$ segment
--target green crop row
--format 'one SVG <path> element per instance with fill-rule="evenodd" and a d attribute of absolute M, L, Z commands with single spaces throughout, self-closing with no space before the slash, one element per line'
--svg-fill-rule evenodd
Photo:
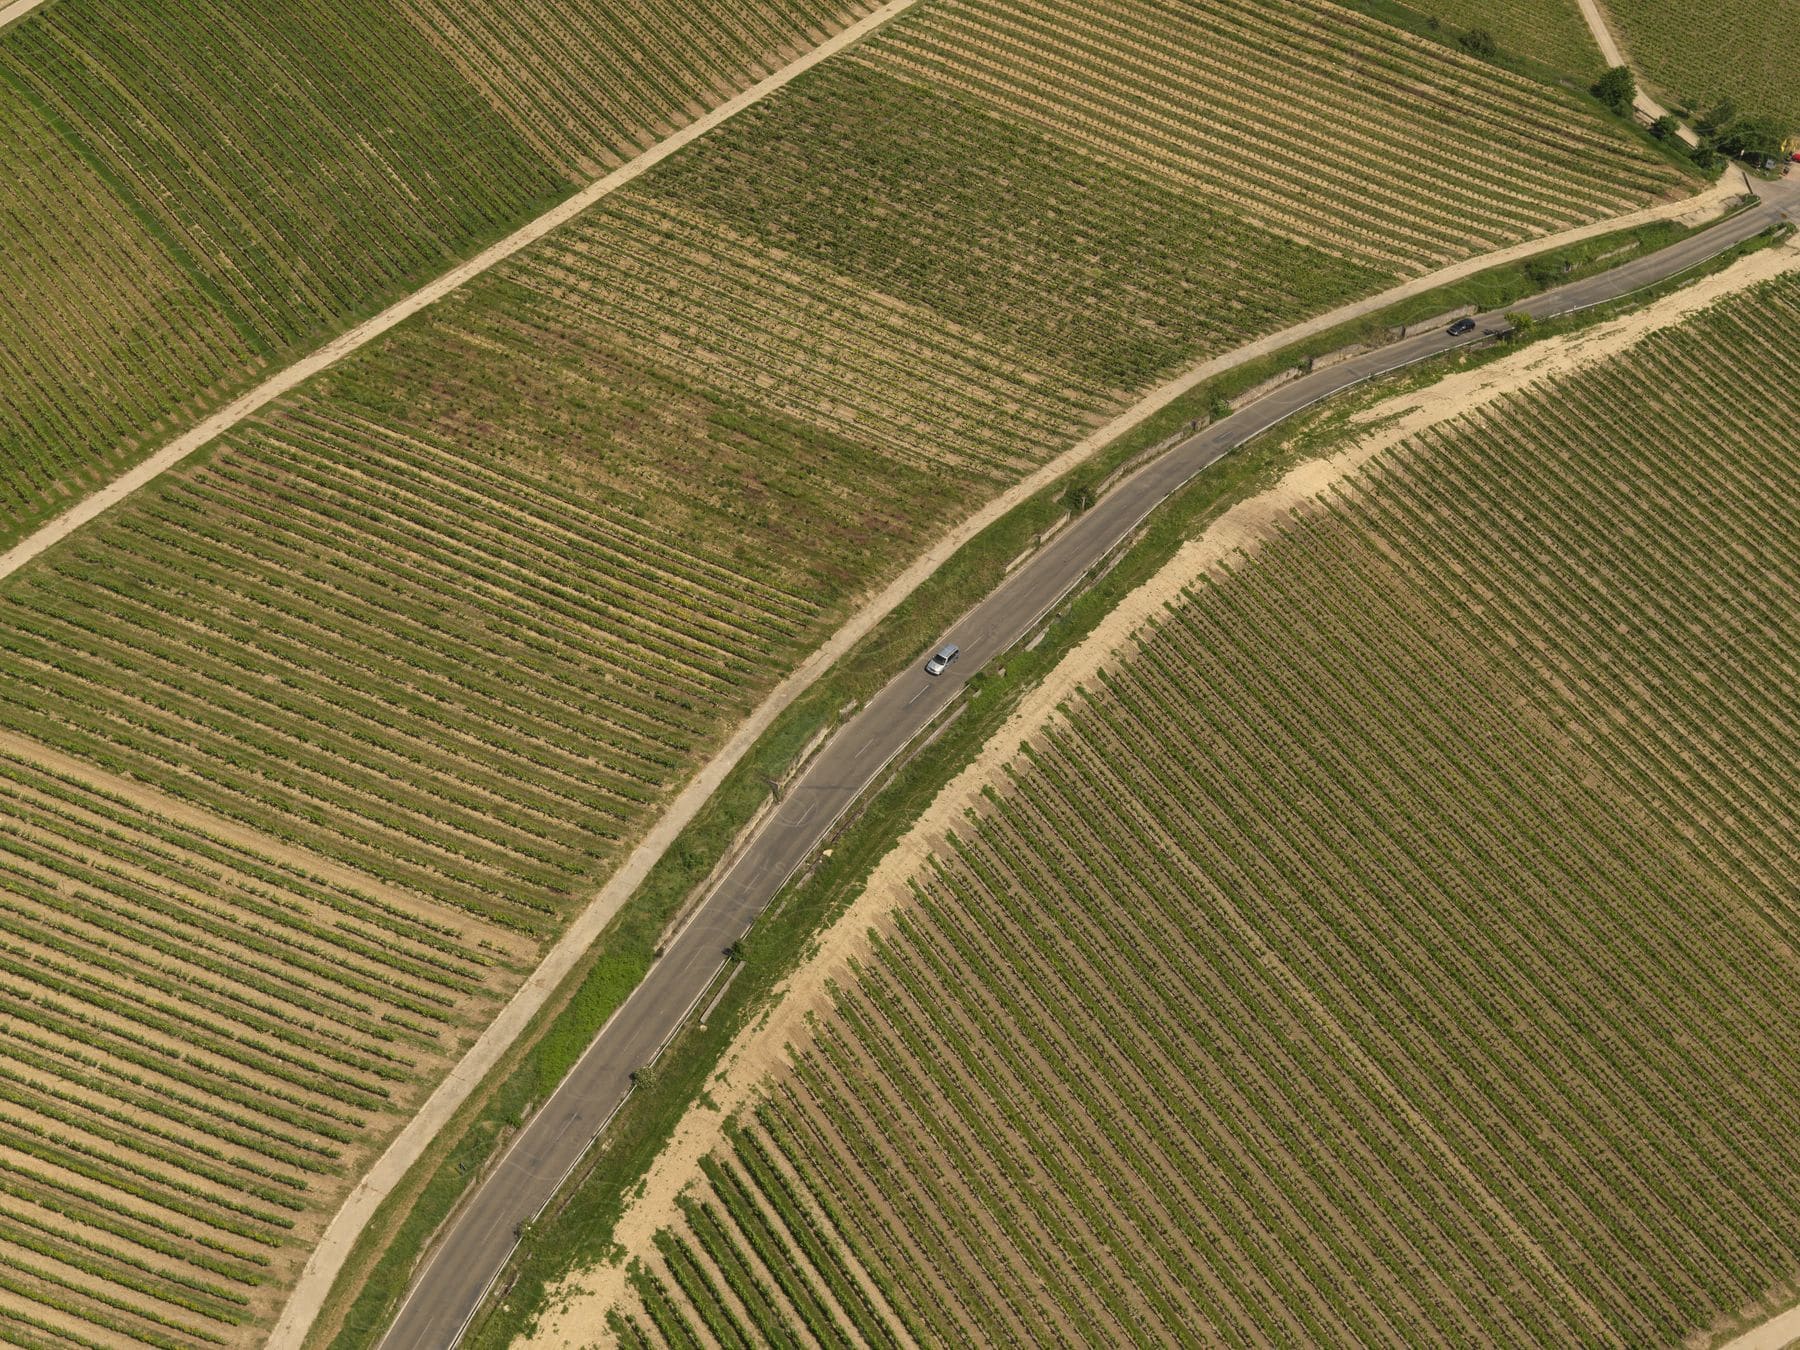
<path fill-rule="evenodd" d="M 1539 61 L 1578 79 L 1593 79 L 1603 66 L 1601 54 L 1578 8 L 1553 0 L 1406 0 L 1407 7 L 1420 13 L 1449 41 L 1452 30 L 1461 36 L 1475 29 L 1486 33 L 1503 52 Z"/>
<path fill-rule="evenodd" d="M 869 59 L 891 73 L 964 98 L 1187 189 L 1247 219 L 1386 272 L 1412 272 L 1616 212 L 1671 185 L 1678 171 L 1568 96 L 1332 5 L 1214 0 L 1172 21 L 1157 2 L 1097 5 L 1084 0 L 1019 0 L 991 6 L 952 0 L 901 20 L 869 46 Z"/>

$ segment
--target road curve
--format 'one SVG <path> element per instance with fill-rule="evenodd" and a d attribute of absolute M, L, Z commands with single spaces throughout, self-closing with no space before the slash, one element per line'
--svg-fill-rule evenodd
<path fill-rule="evenodd" d="M 1290 382 L 1237 413 L 1217 421 L 1125 478 L 976 605 L 945 636 L 963 651 L 948 673 L 934 680 L 917 665 L 896 677 L 832 737 L 608 1023 L 453 1220 L 418 1274 L 381 1350 L 447 1350 L 458 1341 L 516 1247 L 518 1229 L 548 1203 L 630 1091 L 630 1074 L 653 1059 L 711 984 L 730 948 L 885 765 L 953 700 L 969 677 L 1024 636 L 1167 497 L 1232 449 L 1322 399 L 1381 374 L 1503 331 L 1506 325 L 1490 315 L 1474 332 L 1454 338 L 1442 329 L 1388 345 Z M 1693 267 L 1800 210 L 1800 190 L 1784 182 L 1767 188 L 1759 204 L 1687 240 L 1613 271 L 1545 293 L 1518 307 L 1543 320 L 1621 297 Z"/>

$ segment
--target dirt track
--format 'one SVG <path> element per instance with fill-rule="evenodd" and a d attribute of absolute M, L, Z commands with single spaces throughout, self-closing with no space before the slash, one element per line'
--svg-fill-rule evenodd
<path fill-rule="evenodd" d="M 1757 1326 L 1719 1345 L 1716 1350 L 1787 1350 L 1800 1345 L 1800 1306 L 1796 1306 L 1774 1316 Z"/>
<path fill-rule="evenodd" d="M 1599 7 L 1598 0 L 1577 0 L 1582 15 L 1607 65 L 1613 67 L 1628 64 L 1618 45 L 1606 17 Z M 1634 106 L 1647 122 L 1654 122 L 1668 111 L 1641 89 L 1636 94 Z M 1684 125 L 1678 131 L 1677 136 L 1688 146 L 1698 146 L 1699 138 L 1692 130 Z"/>

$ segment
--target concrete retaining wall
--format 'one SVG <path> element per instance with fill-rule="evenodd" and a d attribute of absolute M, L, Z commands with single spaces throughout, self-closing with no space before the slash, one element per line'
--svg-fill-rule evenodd
<path fill-rule="evenodd" d="M 1274 390 L 1298 378 L 1304 373 L 1300 367 L 1292 366 L 1236 395 L 1228 401 L 1228 408 L 1234 412 Z"/>
<path fill-rule="evenodd" d="M 1372 349 L 1368 343 L 1356 343 L 1315 356 L 1309 361 L 1309 369 L 1313 371 L 1325 369 L 1367 352 Z"/>
<path fill-rule="evenodd" d="M 1398 331 L 1398 337 L 1409 338 L 1419 333 L 1429 331 L 1446 326 L 1457 319 L 1476 314 L 1479 308 L 1473 304 L 1467 304 L 1447 311 L 1441 314 L 1406 325 Z"/>

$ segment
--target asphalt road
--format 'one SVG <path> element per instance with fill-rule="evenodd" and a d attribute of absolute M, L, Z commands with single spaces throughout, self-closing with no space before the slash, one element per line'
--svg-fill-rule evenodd
<path fill-rule="evenodd" d="M 1442 329 L 1406 339 L 1292 381 L 1241 411 L 1208 426 L 1120 482 L 1015 571 L 944 636 L 961 647 L 961 656 L 943 677 L 928 677 L 919 664 L 898 676 L 835 734 L 595 1040 L 549 1100 L 537 1111 L 437 1244 L 383 1342 L 383 1350 L 446 1350 L 457 1342 L 517 1245 L 517 1229 L 546 1205 L 630 1091 L 630 1073 L 651 1061 L 711 985 L 729 949 L 885 765 L 955 698 L 968 677 L 1022 638 L 1161 502 L 1226 453 L 1304 408 L 1364 380 L 1505 330 L 1503 319 L 1487 315 L 1473 332 L 1453 339 Z M 1544 294 L 1520 306 L 1538 319 L 1550 318 L 1614 299 L 1692 267 L 1800 208 L 1800 182 L 1769 185 L 1760 205 L 1673 247 L 1600 275 Z"/>

